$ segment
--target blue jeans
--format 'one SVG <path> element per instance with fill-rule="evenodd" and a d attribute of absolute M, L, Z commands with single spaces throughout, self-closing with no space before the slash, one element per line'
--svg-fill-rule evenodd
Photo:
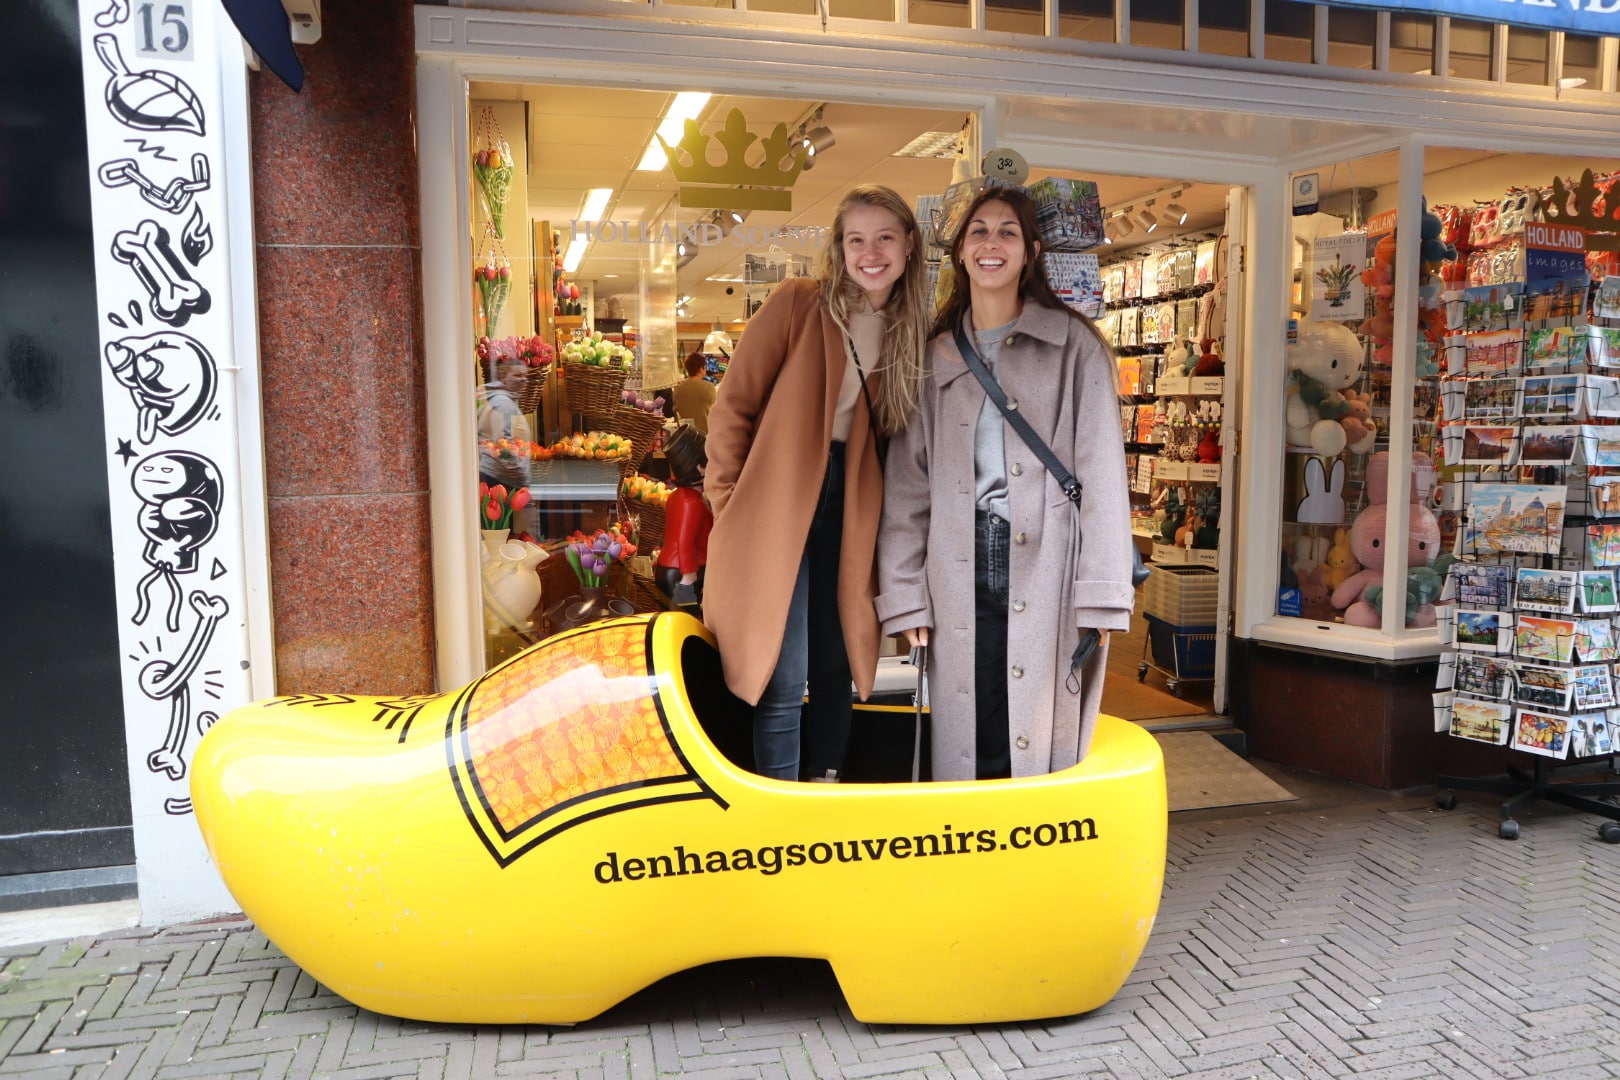
<path fill-rule="evenodd" d="M 754 711 L 753 734 L 756 773 L 788 781 L 823 776 L 830 770 L 843 774 L 852 718 L 851 672 L 837 604 L 839 555 L 842 537 L 845 478 L 844 443 L 832 443 L 822 486 L 795 582 L 778 663 Z M 808 688 L 808 706 L 803 702 Z"/>
<path fill-rule="evenodd" d="M 976 515 L 975 542 L 975 640 L 976 774 L 978 779 L 996 779 L 1010 777 L 1010 728 L 1007 679 L 1008 657 L 1007 643 L 1009 586 L 1010 528 L 1007 521 L 981 510 Z"/>

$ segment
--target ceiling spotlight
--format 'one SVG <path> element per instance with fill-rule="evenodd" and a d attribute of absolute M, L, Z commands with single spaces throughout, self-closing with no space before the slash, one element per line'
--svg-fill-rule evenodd
<path fill-rule="evenodd" d="M 1166 206 L 1164 218 L 1166 224 L 1177 225 L 1184 225 L 1189 217 L 1187 209 L 1174 201 Z"/>
<path fill-rule="evenodd" d="M 750 210 L 745 209 L 743 210 L 734 210 L 726 211 L 726 216 L 733 227 L 744 223 L 750 214 Z"/>
<path fill-rule="evenodd" d="M 1103 243 L 1109 246 L 1113 245 L 1114 241 L 1113 234 L 1113 229 L 1111 225 L 1104 229 L 1103 238 Z"/>
<path fill-rule="evenodd" d="M 1127 214 L 1121 213 L 1112 222 L 1116 240 L 1123 240 L 1129 237 L 1134 231 L 1134 225 Z"/>
<path fill-rule="evenodd" d="M 1155 231 L 1159 224 L 1157 219 L 1151 212 L 1151 203 L 1148 208 L 1136 213 L 1133 220 L 1138 224 L 1142 226 L 1145 231 L 1150 234 Z"/>
<path fill-rule="evenodd" d="M 677 306 L 676 311 L 677 316 L 684 318 L 688 312 L 684 306 Z"/>
<path fill-rule="evenodd" d="M 827 126 L 818 126 L 807 131 L 803 139 L 803 145 L 807 152 L 807 156 L 811 158 L 835 145 L 836 138 Z"/>

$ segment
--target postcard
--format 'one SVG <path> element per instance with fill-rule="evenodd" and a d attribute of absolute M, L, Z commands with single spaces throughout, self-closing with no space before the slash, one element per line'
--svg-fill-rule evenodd
<path fill-rule="evenodd" d="M 1581 445 L 1584 428 L 1590 425 L 1538 425 L 1524 428 L 1521 436 L 1518 463 L 1522 465 L 1544 466 L 1570 463 Z"/>
<path fill-rule="evenodd" d="M 1518 380 L 1510 377 L 1465 380 L 1460 382 L 1463 393 L 1462 414 L 1454 419 L 1476 419 L 1513 417 L 1520 414 Z"/>
<path fill-rule="evenodd" d="M 1519 321 L 1523 288 L 1522 283 L 1477 286 L 1461 290 L 1454 303 L 1461 307 L 1460 318 L 1454 317 L 1455 312 L 1448 311 L 1448 324 L 1461 329 L 1473 331 L 1485 331 L 1505 329 Z"/>
<path fill-rule="evenodd" d="M 1505 654 L 1511 651 L 1512 632 L 1516 616 L 1508 612 L 1457 609 L 1456 613 L 1455 642 L 1458 649 L 1486 652 L 1496 654 Z"/>
<path fill-rule="evenodd" d="M 1550 419 L 1573 419 L 1579 415 L 1585 403 L 1582 391 L 1583 376 L 1576 374 L 1527 376 L 1522 381 L 1523 400 L 1522 413 L 1525 417 L 1539 420 Z"/>
<path fill-rule="evenodd" d="M 1486 555 L 1501 553 L 1559 554 L 1561 547 L 1566 491 L 1565 486 L 1477 483 L 1468 492 L 1468 519 L 1462 537 L 1463 551 Z"/>
<path fill-rule="evenodd" d="M 1519 657 L 1551 663 L 1567 663 L 1571 661 L 1576 639 L 1577 623 L 1573 620 L 1563 620 L 1524 615 L 1515 620 L 1515 652 Z"/>
<path fill-rule="evenodd" d="M 1588 327 L 1588 358 L 1592 364 L 1604 367 L 1620 367 L 1620 327 L 1601 327 L 1594 324 Z"/>
<path fill-rule="evenodd" d="M 1599 524 L 1586 527 L 1587 561 L 1596 567 L 1609 567 L 1620 566 L 1620 525 L 1612 524 Z"/>
<path fill-rule="evenodd" d="M 1573 674 L 1573 701 L 1575 710 L 1582 711 L 1611 707 L 1616 705 L 1610 667 L 1607 664 L 1569 669 Z"/>
<path fill-rule="evenodd" d="M 1505 565 L 1459 562 L 1452 563 L 1450 574 L 1456 583 L 1455 598 L 1460 605 L 1468 607 L 1506 607 L 1509 603 L 1509 585 L 1513 576 L 1513 568 Z"/>
<path fill-rule="evenodd" d="M 1525 336 L 1524 364 L 1528 368 L 1566 368 L 1585 361 L 1587 333 L 1584 326 L 1557 326 L 1528 329 Z"/>
<path fill-rule="evenodd" d="M 1576 572 L 1521 567 L 1516 571 L 1514 607 L 1524 610 L 1542 612 L 1573 613 L 1579 581 Z"/>
<path fill-rule="evenodd" d="M 1437 639 L 1442 646 L 1454 646 L 1456 638 L 1457 615 L 1458 607 L 1454 604 L 1443 604 L 1435 608 Z"/>
<path fill-rule="evenodd" d="M 1601 518 L 1620 517 L 1620 475 L 1589 478 L 1587 486 L 1588 498 L 1587 511 L 1589 515 Z"/>
<path fill-rule="evenodd" d="M 1601 318 L 1620 319 L 1620 277 L 1606 276 L 1602 280 L 1593 299 L 1592 308 L 1593 316 Z"/>
<path fill-rule="evenodd" d="M 1506 466 L 1516 463 L 1519 451 L 1519 427 L 1511 425 L 1484 425 L 1466 424 L 1449 426 L 1443 429 L 1442 434 L 1446 465 L 1472 464 Z"/>
<path fill-rule="evenodd" d="M 1586 463 L 1590 466 L 1602 468 L 1620 467 L 1620 426 L 1587 424 L 1581 426 L 1581 435 Z"/>
<path fill-rule="evenodd" d="M 1512 728 L 1513 709 L 1509 706 L 1498 702 L 1483 701 L 1457 696 L 1452 703 L 1452 720 L 1450 733 L 1457 737 L 1497 745 L 1505 743 Z"/>
<path fill-rule="evenodd" d="M 1617 608 L 1616 587 L 1613 571 L 1609 570 L 1579 571 L 1581 611 L 1589 613 L 1602 612 L 1614 612 Z"/>
<path fill-rule="evenodd" d="M 1524 312 L 1526 319 L 1537 320 L 1573 318 L 1584 314 L 1586 293 L 1590 278 L 1587 268 L 1584 230 L 1549 224 L 1528 223 L 1526 227 Z"/>
<path fill-rule="evenodd" d="M 1525 664 L 1515 665 L 1516 683 L 1513 698 L 1517 703 L 1547 709 L 1568 711 L 1571 698 L 1574 669 L 1557 667 L 1541 667 Z"/>
<path fill-rule="evenodd" d="M 1620 378 L 1610 376 L 1588 375 L 1584 378 L 1587 411 L 1593 416 L 1604 417 L 1620 416 Z"/>
<path fill-rule="evenodd" d="M 1456 654 L 1454 666 L 1453 687 L 1458 693 L 1466 693 L 1485 698 L 1500 699 L 1506 696 L 1510 687 L 1514 666 L 1511 661 L 1483 654 Z"/>
<path fill-rule="evenodd" d="M 1577 620 L 1574 643 L 1575 654 L 1581 662 L 1588 663 L 1612 661 L 1620 657 L 1620 648 L 1617 648 L 1612 622 L 1606 619 Z"/>
<path fill-rule="evenodd" d="M 1570 754 L 1574 757 L 1590 757 L 1612 754 L 1614 749 L 1611 733 L 1618 709 L 1611 709 L 1606 712 L 1575 716 L 1570 718 Z"/>
<path fill-rule="evenodd" d="M 1548 757 L 1561 758 L 1566 756 L 1568 745 L 1569 718 L 1521 709 L 1516 716 L 1512 744 L 1513 748 Z"/>
<path fill-rule="evenodd" d="M 1464 374 L 1471 376 L 1496 376 L 1516 374 L 1521 368 L 1522 332 L 1517 329 L 1470 333 L 1465 343 Z"/>

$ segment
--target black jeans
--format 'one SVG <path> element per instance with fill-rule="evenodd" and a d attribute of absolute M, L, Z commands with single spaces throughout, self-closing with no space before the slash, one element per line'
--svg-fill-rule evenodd
<path fill-rule="evenodd" d="M 832 770 L 843 774 L 852 721 L 852 677 L 838 609 L 838 582 L 844 511 L 845 445 L 835 441 L 831 446 L 824 478 L 792 597 L 781 651 L 776 668 L 754 711 L 754 741 L 757 772 L 781 779 L 818 778 Z M 808 687 L 808 706 L 802 705 Z"/>
<path fill-rule="evenodd" d="M 976 776 L 980 779 L 994 779 L 1010 777 L 1010 727 L 1008 703 L 1007 654 L 1010 525 L 1005 520 L 981 510 L 976 514 L 974 579 L 975 601 Z"/>

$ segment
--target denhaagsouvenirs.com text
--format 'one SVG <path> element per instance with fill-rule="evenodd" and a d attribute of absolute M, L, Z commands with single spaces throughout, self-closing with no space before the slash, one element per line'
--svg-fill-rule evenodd
<path fill-rule="evenodd" d="M 990 853 L 998 850 L 1040 848 L 1098 839 L 1094 819 L 1088 818 L 1064 822 L 1014 826 L 1003 841 L 994 828 L 956 832 L 947 824 L 940 833 L 837 841 L 824 841 L 697 852 L 678 844 L 671 853 L 621 859 L 618 852 L 609 851 L 595 866 L 595 879 L 602 884 L 696 874 L 751 870 L 770 876 L 795 867 L 879 860 Z"/>

